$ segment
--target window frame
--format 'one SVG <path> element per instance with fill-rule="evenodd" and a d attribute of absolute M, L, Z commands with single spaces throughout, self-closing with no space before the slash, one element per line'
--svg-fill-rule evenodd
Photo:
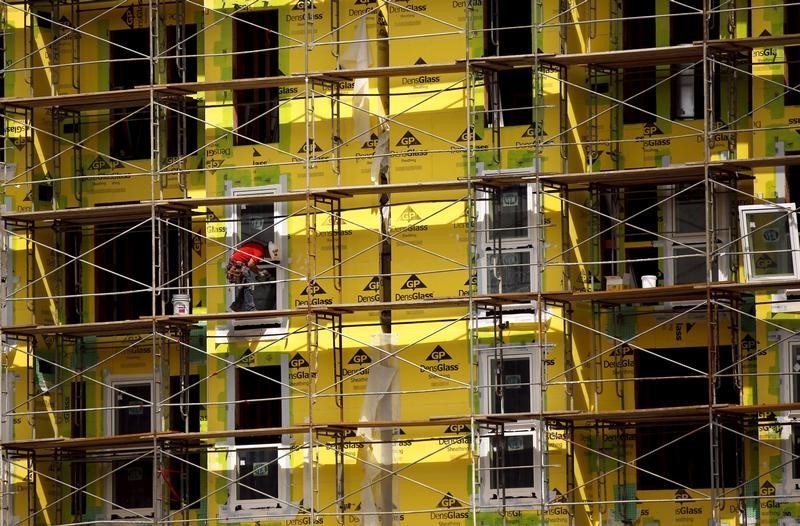
<path fill-rule="evenodd" d="M 685 188 L 683 192 L 679 188 L 673 185 L 666 188 L 669 195 L 661 205 L 664 219 L 662 223 L 670 230 L 666 232 L 660 232 L 660 243 L 663 247 L 666 262 L 663 271 L 665 285 L 687 284 L 696 282 L 681 281 L 676 265 L 683 260 L 678 258 L 678 251 L 689 250 L 694 246 L 701 247 L 696 253 L 705 260 L 706 242 L 706 227 L 700 230 L 687 232 L 680 232 L 678 210 L 681 195 L 691 195 Z M 719 246 L 724 246 L 729 242 L 730 234 L 730 220 L 727 206 L 716 206 L 715 228 L 715 237 Z M 718 254 L 716 258 L 715 271 L 712 281 L 725 281 L 729 279 L 729 257 L 726 250 Z M 729 196 L 724 193 L 715 193 L 715 199 L 722 200 L 729 200 Z M 705 273 L 701 284 L 706 281 Z M 702 223 L 705 225 L 705 216 Z M 701 190 L 703 186 L 697 185 Z"/>
<path fill-rule="evenodd" d="M 541 440 L 545 422 L 534 418 L 527 418 L 513 421 L 504 425 L 504 438 L 531 436 L 532 450 L 533 487 L 520 488 L 506 488 L 504 499 L 496 495 L 496 488 L 492 487 L 493 483 L 492 471 L 494 467 L 491 455 L 493 448 L 492 442 L 496 435 L 483 427 L 479 439 L 479 469 L 480 489 L 479 502 L 481 507 L 491 509 L 503 507 L 508 508 L 527 508 L 542 503 L 546 492 L 543 487 L 542 468 L 544 463 L 542 457 Z M 541 413 L 543 401 L 541 388 L 542 382 L 542 354 L 552 350 L 553 346 L 533 343 L 524 344 L 507 344 L 497 348 L 489 347 L 478 348 L 479 380 L 479 404 L 483 414 L 514 414 L 494 412 L 492 407 L 494 398 L 493 363 L 498 351 L 502 351 L 503 360 L 524 358 L 528 360 L 530 381 L 530 414 Z M 505 466 L 506 470 L 515 466 Z"/>
<path fill-rule="evenodd" d="M 108 377 L 104 391 L 108 409 L 105 415 L 105 426 L 108 436 L 117 435 L 117 413 L 119 409 L 116 403 L 116 395 L 120 386 L 129 385 L 150 385 L 150 425 L 146 431 L 138 431 L 134 433 L 149 433 L 153 431 L 152 426 L 153 420 L 152 415 L 155 392 L 153 377 L 146 375 L 113 375 Z M 111 472 L 106 480 L 106 494 L 112 497 L 105 503 L 106 515 L 114 520 L 147 517 L 152 516 L 154 510 L 151 493 L 150 507 L 132 508 L 117 507 L 114 497 L 114 476 Z M 150 480 L 154 480 L 155 472 L 152 456 L 142 455 L 140 451 L 130 450 L 130 459 L 126 456 L 115 462 L 130 463 L 130 467 L 139 462 L 150 461 L 152 470 Z M 161 427 L 161 422 L 157 418 L 155 422 L 158 432 Z M 114 461 L 110 465 L 111 470 L 115 470 Z M 118 451 L 125 452 L 124 448 Z"/>
<path fill-rule="evenodd" d="M 800 430 L 800 410 L 780 412 L 775 418 L 781 427 L 782 457 L 783 472 L 782 483 L 783 495 L 795 495 L 800 494 L 800 465 L 798 465 L 798 473 L 795 477 L 795 463 L 800 463 L 800 458 L 796 458 L 800 453 L 800 449 L 794 447 L 797 434 Z M 800 356 L 800 338 L 791 337 L 789 332 L 783 332 L 779 334 L 785 339 L 781 342 L 780 353 L 780 395 L 782 403 L 793 403 L 800 402 L 800 390 L 797 397 L 793 396 L 796 387 L 800 388 L 800 373 L 794 374 L 792 364 L 792 351 L 796 348 Z"/>
<path fill-rule="evenodd" d="M 533 121 L 535 108 L 534 83 L 534 75 L 541 74 L 534 68 L 520 68 L 522 69 L 487 72 L 484 107 L 485 111 L 485 126 L 491 126 L 496 122 L 498 127 L 536 125 Z M 534 46 L 534 40 L 529 28 L 534 15 L 531 9 L 522 14 L 519 9 L 502 11 L 500 0 L 487 0 L 484 10 L 484 27 L 488 28 L 484 34 L 484 56 L 503 56 L 532 53 Z M 493 27 L 492 16 L 496 13 L 498 17 L 497 27 Z M 514 103 L 515 107 L 503 108 L 504 98 L 507 103 Z M 495 79 L 497 83 L 492 83 L 490 79 Z M 524 21 L 527 14 L 528 22 Z"/>
<path fill-rule="evenodd" d="M 287 218 L 288 210 L 286 201 L 275 201 L 273 209 L 273 238 L 279 254 L 279 263 L 275 268 L 275 276 L 276 304 L 274 310 L 288 310 L 289 300 L 288 273 L 286 265 L 288 251 L 287 238 L 288 231 Z M 255 335 L 266 337 L 279 337 L 285 334 L 288 326 L 288 317 L 284 316 L 277 317 L 251 318 L 233 318 L 229 330 L 238 332 L 247 331 Z M 285 192 L 286 184 L 286 176 L 282 175 L 278 184 L 249 187 L 229 187 L 227 192 L 229 196 L 271 195 Z M 240 223 L 240 205 L 227 205 L 226 216 L 231 218 L 231 227 L 226 238 L 226 243 L 231 248 L 228 253 L 240 243 L 241 228 Z M 230 304 L 235 299 L 235 288 L 228 286 L 226 290 L 226 305 Z"/>
<path fill-rule="evenodd" d="M 743 205 L 739 206 L 739 220 L 741 232 L 742 255 L 743 257 L 746 282 L 766 282 L 790 279 L 800 279 L 800 240 L 798 240 L 798 227 L 795 203 L 769 203 L 767 204 Z M 755 264 L 751 259 L 751 255 L 759 253 L 752 250 L 750 237 L 756 230 L 750 231 L 747 218 L 752 213 L 772 213 L 780 209 L 786 209 L 787 213 L 789 233 L 789 250 L 791 254 L 790 260 L 793 267 L 793 272 L 789 273 L 760 276 L 753 274 Z"/>
<path fill-rule="evenodd" d="M 274 515 L 282 515 L 290 497 L 290 467 L 289 457 L 291 436 L 287 434 L 278 435 L 276 441 L 255 443 L 237 444 L 234 438 L 228 438 L 226 442 L 226 468 L 232 481 L 227 488 L 229 505 L 226 512 L 220 514 L 220 518 L 244 518 Z M 277 478 L 278 495 L 273 498 L 251 499 L 239 498 L 239 452 L 245 451 L 276 448 Z M 290 403 L 289 396 L 289 362 L 287 354 L 281 354 L 279 364 L 273 364 L 280 369 L 280 378 L 276 380 L 280 383 L 281 426 L 286 427 L 289 422 Z M 231 407 L 235 407 L 238 397 L 236 370 L 250 368 L 242 366 L 228 368 L 226 398 Z M 227 415 L 227 425 L 229 429 L 236 429 L 237 410 L 228 410 Z M 279 503 L 283 508 L 276 508 Z"/>
<path fill-rule="evenodd" d="M 231 31 L 233 42 L 232 75 L 235 79 L 281 76 L 279 61 L 279 28 L 280 24 L 277 7 L 236 12 L 231 19 Z M 233 145 L 238 146 L 279 143 L 280 139 L 280 90 L 276 87 L 233 89 Z M 265 31 L 267 40 L 271 37 L 275 39 L 275 44 L 265 48 L 263 41 L 251 42 L 254 31 Z M 264 137 L 254 137 L 260 134 Z"/>
<path fill-rule="evenodd" d="M 490 277 L 495 267 L 491 260 L 496 254 L 517 253 L 529 253 L 530 284 L 529 292 L 536 293 L 539 289 L 542 255 L 542 244 L 540 240 L 542 228 L 540 224 L 543 213 L 541 194 L 536 183 L 524 183 L 511 188 L 525 187 L 527 225 L 517 228 L 526 230 L 526 235 L 503 238 L 495 240 L 491 234 L 493 230 L 493 201 L 489 192 L 479 191 L 477 206 L 478 220 L 477 267 L 479 293 L 488 295 L 490 288 Z M 485 171 L 484 175 L 496 175 L 500 176 L 526 174 L 530 171 Z M 531 303 L 523 303 L 504 306 L 504 310 L 532 309 Z M 495 243 L 501 248 L 496 253 L 494 247 Z"/>

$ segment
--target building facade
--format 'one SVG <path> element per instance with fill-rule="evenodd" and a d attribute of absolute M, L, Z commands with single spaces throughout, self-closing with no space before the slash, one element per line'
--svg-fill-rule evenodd
<path fill-rule="evenodd" d="M 771 0 L 604 1 L 392 0 L 125 1 L 0 1 L 4 64 L 0 106 L 3 120 L 0 421 L 0 522 L 23 526 L 87 523 L 398 525 L 800 524 L 800 241 L 796 211 L 800 200 L 800 3 Z M 229 280 L 227 262 L 236 248 L 252 241 L 268 248 L 248 283 Z M 240 293 L 251 294 L 256 310 L 243 310 Z"/>

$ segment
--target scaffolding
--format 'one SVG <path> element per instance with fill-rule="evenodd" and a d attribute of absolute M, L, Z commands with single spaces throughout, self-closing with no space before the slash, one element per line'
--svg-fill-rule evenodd
<path fill-rule="evenodd" d="M 798 524 L 800 516 L 800 245 L 796 212 L 800 194 L 800 2 L 696 0 L 658 2 L 537 0 L 528 2 L 403 0 L 307 0 L 248 2 L 19 0 L 0 2 L 4 60 L 1 106 L 4 125 L 0 329 L 0 522 L 10 525 L 132 523 L 433 524 Z M 227 260 L 248 241 L 262 245 L 250 282 L 228 279 Z"/>

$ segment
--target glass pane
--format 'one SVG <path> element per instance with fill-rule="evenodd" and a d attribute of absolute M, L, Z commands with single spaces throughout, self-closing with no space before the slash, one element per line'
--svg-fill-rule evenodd
<path fill-rule="evenodd" d="M 706 281 L 706 264 L 705 255 L 687 247 L 675 247 L 672 252 L 676 257 L 674 267 L 675 273 L 674 280 L 674 284 L 701 283 Z M 698 245 L 697 248 L 702 250 L 703 246 Z"/>
<path fill-rule="evenodd" d="M 792 478 L 796 479 L 800 478 L 800 456 L 800 425 L 795 424 L 791 426 L 791 453 L 796 456 L 792 462 Z"/>
<path fill-rule="evenodd" d="M 491 468 L 491 489 L 533 488 L 534 484 L 533 455 L 533 435 L 508 435 L 503 437 L 492 438 L 493 442 L 490 461 Z"/>
<path fill-rule="evenodd" d="M 277 498 L 278 492 L 278 473 L 277 448 L 265 448 L 261 449 L 238 450 L 238 468 L 237 477 L 240 481 L 237 485 L 238 496 L 239 500 L 251 500 Z"/>
<path fill-rule="evenodd" d="M 531 280 L 530 251 L 517 251 L 515 252 L 505 252 L 501 254 L 499 258 L 493 254 L 488 257 L 489 268 L 488 293 L 494 293 L 527 292 L 531 291 Z"/>
<path fill-rule="evenodd" d="M 528 206 L 527 187 L 523 185 L 506 189 L 499 193 L 496 201 L 492 203 L 492 229 L 489 235 L 490 239 L 525 238 L 529 237 L 528 226 Z"/>
<path fill-rule="evenodd" d="M 531 413 L 531 390 L 530 359 L 526 357 L 512 357 L 502 359 L 502 372 L 498 371 L 499 360 L 491 359 L 490 364 L 492 377 L 490 381 L 492 385 L 493 394 L 492 401 L 492 413 Z M 501 376 L 498 382 L 497 376 L 499 372 Z"/>
<path fill-rule="evenodd" d="M 261 203 L 259 204 L 249 204 L 241 205 L 239 210 L 240 232 L 240 240 L 251 240 L 258 241 L 266 246 L 270 241 L 274 241 L 274 203 Z"/>
<path fill-rule="evenodd" d="M 151 409 L 149 405 L 143 405 L 151 403 L 151 387 L 149 382 L 134 384 L 115 384 L 114 398 L 116 410 L 115 417 L 115 434 L 125 434 L 149 432 L 151 428 Z"/>
<path fill-rule="evenodd" d="M 676 210 L 676 229 L 677 233 L 696 233 L 705 231 L 705 220 L 704 191 L 702 187 L 697 187 L 679 194 L 676 198 L 675 208 Z"/>
<path fill-rule="evenodd" d="M 790 355 L 790 371 L 789 369 L 792 389 L 791 398 L 790 402 L 800 402 L 800 345 L 792 345 Z"/>
<path fill-rule="evenodd" d="M 141 459 L 129 464 L 125 461 L 116 461 L 112 463 L 114 471 L 112 476 L 113 496 L 114 508 L 137 509 L 148 509 L 152 507 L 153 476 L 153 465 L 151 459 Z"/>
<path fill-rule="evenodd" d="M 745 227 L 749 242 L 749 253 L 747 254 L 754 277 L 793 275 L 794 271 L 791 248 L 790 229 L 790 222 L 785 209 L 765 212 L 750 212 L 745 215 L 747 223 Z"/>

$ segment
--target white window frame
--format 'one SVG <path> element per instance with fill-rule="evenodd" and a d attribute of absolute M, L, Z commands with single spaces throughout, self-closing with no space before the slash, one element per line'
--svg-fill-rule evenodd
<path fill-rule="evenodd" d="M 678 232 L 678 209 L 680 197 L 680 188 L 673 186 L 667 188 L 669 195 L 662 204 L 662 209 L 664 216 L 664 224 L 668 228 L 668 232 L 661 232 L 661 242 L 665 254 L 664 285 L 676 285 L 679 279 L 677 265 L 680 261 L 678 257 L 680 251 L 691 250 L 696 246 L 698 256 L 703 258 L 705 268 L 705 254 L 708 249 L 706 245 L 706 230 L 693 232 Z M 715 206 L 716 212 L 715 222 L 716 230 L 714 234 L 718 246 L 726 246 L 729 241 L 730 223 L 729 206 Z M 728 281 L 729 257 L 726 250 L 716 255 L 716 274 L 714 281 Z M 725 193 L 720 192 L 715 195 L 716 200 L 727 201 L 730 197 Z M 695 304 L 698 302 L 686 302 L 686 304 Z M 701 188 L 703 186 L 693 185 Z"/>
<path fill-rule="evenodd" d="M 745 272 L 745 278 L 747 282 L 765 282 L 790 279 L 800 279 L 800 241 L 798 241 L 798 226 L 794 203 L 772 203 L 768 204 L 744 205 L 739 207 L 739 215 L 741 230 L 742 249 Z M 781 209 L 786 210 L 789 228 L 789 247 L 793 269 L 792 273 L 758 276 L 754 275 L 754 270 L 750 255 L 753 254 L 751 247 L 751 232 L 748 226 L 748 215 L 755 213 L 772 213 Z"/>
<path fill-rule="evenodd" d="M 112 375 L 107 378 L 105 392 L 106 405 L 109 409 L 105 414 L 105 420 L 104 425 L 108 436 L 116 435 L 116 419 L 117 407 L 115 402 L 118 387 L 123 385 L 146 384 L 150 385 L 151 406 L 151 429 L 146 432 L 152 432 L 152 416 L 154 409 L 152 404 L 155 396 L 153 377 L 149 375 Z M 113 475 L 109 474 L 106 480 L 106 494 L 110 496 L 105 505 L 105 513 L 110 519 L 113 515 L 115 520 L 148 517 L 153 516 L 153 507 L 145 508 L 124 508 L 116 507 L 113 501 L 114 490 L 113 483 Z M 161 429 L 161 423 L 157 418 L 156 422 L 157 430 Z M 150 480 L 154 480 L 155 472 L 155 466 Z M 121 462 L 127 462 L 132 459 L 120 459 Z"/>
<path fill-rule="evenodd" d="M 521 183 L 514 187 L 525 186 L 527 203 L 526 211 L 527 215 L 526 235 L 504 238 L 498 241 L 500 247 L 499 254 L 519 253 L 529 253 L 530 284 L 529 291 L 533 293 L 539 291 L 541 276 L 542 248 L 543 247 L 541 221 L 543 210 L 541 195 L 535 183 Z M 489 282 L 495 270 L 491 260 L 495 253 L 492 233 L 492 205 L 491 192 L 478 192 L 477 212 L 478 220 L 478 236 L 476 265 L 478 270 L 478 294 L 489 294 Z M 484 176 L 516 176 L 533 174 L 530 170 L 498 170 L 482 172 Z M 535 309 L 533 302 L 522 302 L 518 304 L 504 305 L 504 311 L 509 312 Z"/>
<path fill-rule="evenodd" d="M 227 512 L 221 512 L 221 518 L 229 517 L 234 519 L 278 515 L 285 516 L 290 499 L 290 464 L 289 459 L 291 436 L 283 433 L 278 442 L 270 442 L 258 444 L 237 445 L 232 437 L 227 440 L 227 465 L 228 475 L 231 480 L 238 480 L 239 451 L 245 451 L 260 448 L 277 448 L 277 458 L 278 494 L 276 498 L 251 499 L 239 499 L 238 494 L 238 482 L 232 482 L 228 487 L 228 505 Z M 290 406 L 289 393 L 289 367 L 288 356 L 283 354 L 280 361 L 281 407 L 281 426 L 288 427 Z M 226 375 L 228 408 L 235 407 L 237 390 L 236 381 L 236 367 L 229 367 Z M 236 429 L 236 410 L 228 410 L 227 415 L 227 429 Z"/>
<path fill-rule="evenodd" d="M 237 481 L 231 483 L 228 490 L 230 506 L 228 511 L 231 518 L 242 518 L 259 517 L 273 515 L 285 515 L 289 500 L 290 482 L 290 466 L 289 457 L 290 447 L 282 442 L 251 445 L 238 445 L 232 444 L 228 446 L 227 467 L 231 479 Z M 256 450 L 276 449 L 276 456 L 275 467 L 277 471 L 277 481 L 278 495 L 272 498 L 250 499 L 239 499 L 239 477 L 243 475 L 238 472 L 239 458 L 239 453 Z"/>
<path fill-rule="evenodd" d="M 491 439 L 494 435 L 489 429 L 482 430 L 479 446 L 479 478 L 480 488 L 479 503 L 481 507 L 491 509 L 503 507 L 508 508 L 529 508 L 542 502 L 546 492 L 543 487 L 541 439 L 545 422 L 531 418 L 504 424 L 504 436 L 508 438 L 530 436 L 533 448 L 532 463 L 534 486 L 525 488 L 506 488 L 504 500 L 492 487 Z M 503 359 L 525 358 L 529 359 L 531 385 L 530 386 L 530 412 L 534 414 L 540 412 L 542 407 L 541 373 L 542 355 L 553 347 L 536 344 L 502 345 Z M 479 348 L 479 376 L 480 384 L 479 399 L 481 410 L 484 414 L 492 414 L 493 386 L 493 377 L 492 362 L 496 354 L 495 348 Z"/>
<path fill-rule="evenodd" d="M 288 212 L 287 203 L 283 201 L 273 202 L 275 219 L 273 223 L 275 242 L 279 255 L 279 265 L 275 268 L 276 290 L 276 310 L 288 310 L 288 275 L 286 269 L 288 265 L 288 244 L 287 240 L 288 228 L 287 222 Z M 230 323 L 230 331 L 240 335 L 250 335 L 271 338 L 279 338 L 285 336 L 288 326 L 288 316 L 280 317 L 252 318 L 233 319 Z M 286 175 L 281 175 L 279 184 L 267 185 L 252 187 L 234 187 L 228 182 L 227 194 L 231 196 L 266 195 L 282 193 L 286 191 L 287 183 Z M 239 242 L 240 231 L 239 216 L 239 204 L 226 206 L 226 216 L 232 219 L 231 228 L 225 242 L 231 247 L 236 247 Z M 235 289 L 227 286 L 226 305 L 232 303 L 235 297 Z"/>
<path fill-rule="evenodd" d="M 776 419 L 781 428 L 782 472 L 782 495 L 800 495 L 800 478 L 793 477 L 793 454 L 800 455 L 800 451 L 793 452 L 793 436 L 792 429 L 793 425 L 800 426 L 800 411 L 788 411 L 777 414 Z M 786 403 L 800 402 L 800 395 L 796 401 L 793 396 L 795 383 L 800 383 L 800 371 L 795 377 L 793 370 L 792 349 L 796 348 L 800 353 L 800 338 L 792 338 L 788 332 L 779 331 L 779 337 L 784 340 L 780 343 L 780 394 L 781 402 Z"/>

